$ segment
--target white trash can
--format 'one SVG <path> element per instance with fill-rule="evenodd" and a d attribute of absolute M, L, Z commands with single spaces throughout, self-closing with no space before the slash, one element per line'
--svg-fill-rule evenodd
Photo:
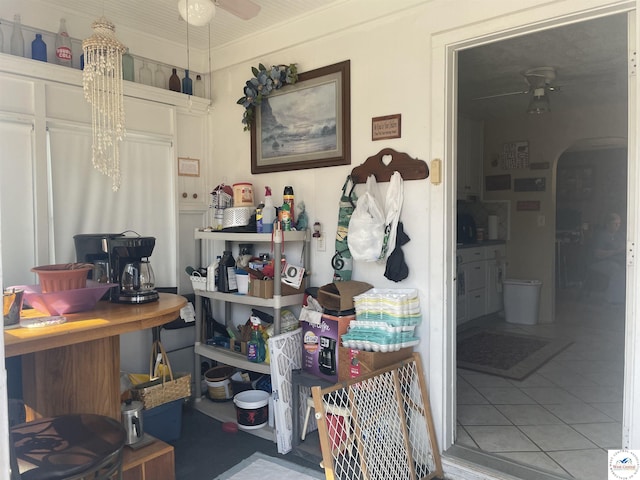
<path fill-rule="evenodd" d="M 542 282 L 538 280 L 506 279 L 503 282 L 504 302 L 505 320 L 509 323 L 530 325 L 534 325 L 538 323 L 540 291 Z"/>

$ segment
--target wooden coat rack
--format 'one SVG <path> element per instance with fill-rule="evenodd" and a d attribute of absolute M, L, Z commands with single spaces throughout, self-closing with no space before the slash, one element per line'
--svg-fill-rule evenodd
<path fill-rule="evenodd" d="M 351 178 L 354 184 L 365 183 L 369 175 L 373 174 L 378 182 L 389 182 L 394 171 L 398 171 L 404 180 L 415 180 L 428 178 L 429 172 L 427 163 L 423 160 L 411 158 L 408 154 L 402 152 L 398 152 L 390 148 L 385 148 L 375 155 L 368 158 L 364 163 L 359 166 L 354 168 L 351 173 Z M 391 160 L 388 164 L 383 161 L 383 157 L 387 156 L 391 156 Z"/>

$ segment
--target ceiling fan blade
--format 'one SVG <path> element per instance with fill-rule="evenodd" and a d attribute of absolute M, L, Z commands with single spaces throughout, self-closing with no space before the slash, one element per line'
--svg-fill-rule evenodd
<path fill-rule="evenodd" d="M 258 15 L 260 11 L 261 7 L 250 0 L 215 0 L 214 2 L 217 7 L 219 7 L 244 20 L 248 20 Z"/>
<path fill-rule="evenodd" d="M 473 100 L 481 100 L 497 98 L 501 97 L 517 95 L 524 94 L 528 94 L 530 90 L 526 90 L 522 91 L 519 91 L 509 92 L 497 94 L 478 97 L 473 98 Z"/>

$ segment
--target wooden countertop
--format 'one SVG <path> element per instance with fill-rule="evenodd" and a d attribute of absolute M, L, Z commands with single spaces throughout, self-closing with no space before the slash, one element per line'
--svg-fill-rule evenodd
<path fill-rule="evenodd" d="M 29 328 L 17 328 L 4 331 L 5 357 L 10 357 L 75 344 L 162 325 L 175 320 L 179 315 L 180 309 L 188 303 L 184 297 L 177 295 L 165 293 L 161 293 L 158 301 L 139 305 L 119 304 L 104 301 L 100 301 L 93 310 L 65 315 L 67 322 L 49 327 Z M 35 310 L 24 310 L 23 317 L 37 317 L 46 315 Z"/>

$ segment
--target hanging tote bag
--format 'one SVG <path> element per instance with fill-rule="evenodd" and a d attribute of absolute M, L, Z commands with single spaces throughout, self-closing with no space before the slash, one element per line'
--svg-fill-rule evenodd
<path fill-rule="evenodd" d="M 342 193 L 339 204 L 338 224 L 335 241 L 335 253 L 332 259 L 332 266 L 334 270 L 334 274 L 333 278 L 334 282 L 339 281 L 347 281 L 351 280 L 353 264 L 352 257 L 348 244 L 348 232 L 350 220 L 356 205 L 357 197 L 354 190 L 355 186 L 349 174 L 344 183 L 342 189 Z"/>
<path fill-rule="evenodd" d="M 379 263 L 385 263 L 387 258 L 396 245 L 396 237 L 397 227 L 403 203 L 403 180 L 401 174 L 395 170 L 390 179 L 390 184 L 387 191 L 384 208 L 385 216 L 384 236 L 379 259 Z"/>
<path fill-rule="evenodd" d="M 385 233 L 385 217 L 382 209 L 380 205 L 377 184 L 374 176 L 370 175 L 367 180 L 365 193 L 359 198 L 349 224 L 349 234 L 347 238 L 350 251 L 354 260 L 369 262 L 374 262 L 379 259 L 382 249 Z"/>
<path fill-rule="evenodd" d="M 165 350 L 160 341 L 155 341 L 152 346 L 150 365 L 150 376 L 153 380 L 141 384 L 135 385 L 131 391 L 133 399 L 141 401 L 147 410 L 172 401 L 191 396 L 191 373 L 174 375 L 170 365 L 168 357 Z"/>

